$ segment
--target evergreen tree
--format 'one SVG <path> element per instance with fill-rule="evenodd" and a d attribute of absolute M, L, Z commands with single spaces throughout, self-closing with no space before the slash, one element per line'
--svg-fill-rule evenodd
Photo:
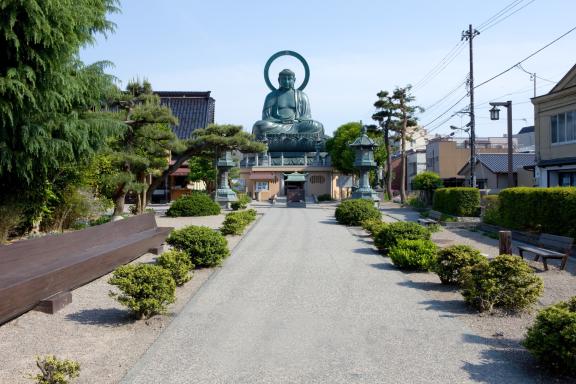
<path fill-rule="evenodd" d="M 86 164 L 104 145 L 110 135 L 119 133 L 123 124 L 98 112 L 102 101 L 110 96 L 114 89 L 112 78 L 103 72 L 107 62 L 86 66 L 77 58 L 80 47 L 94 42 L 94 34 L 112 32 L 113 24 L 106 19 L 106 15 L 117 10 L 115 0 L 44 0 L 10 1 L 0 1 L 0 121 L 0 205 L 8 206 L 20 202 L 26 202 L 26 216 L 37 228 L 46 209 L 48 199 L 53 194 L 52 187 L 63 168 Z"/>

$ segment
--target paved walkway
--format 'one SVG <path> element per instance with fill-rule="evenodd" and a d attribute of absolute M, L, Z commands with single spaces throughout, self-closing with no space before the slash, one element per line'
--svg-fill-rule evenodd
<path fill-rule="evenodd" d="M 423 292 L 405 287 L 406 278 L 385 259 L 374 253 L 371 246 L 352 229 L 335 224 L 332 209 L 316 205 L 305 209 L 271 207 L 254 229 L 239 245 L 220 271 L 206 283 L 150 349 L 128 373 L 122 383 L 444 383 L 532 383 L 537 382 L 524 369 L 509 362 L 480 337 L 474 334 L 457 319 L 429 309 Z"/>

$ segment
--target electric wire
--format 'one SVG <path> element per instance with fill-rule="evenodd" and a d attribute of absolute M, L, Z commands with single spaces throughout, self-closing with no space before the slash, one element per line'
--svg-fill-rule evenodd
<path fill-rule="evenodd" d="M 532 0 L 527 3 L 521 7 L 517 9 L 503 17 L 479 29 L 480 32 L 484 32 L 489 29 L 493 27 L 523 9 L 535 1 L 536 0 Z"/>

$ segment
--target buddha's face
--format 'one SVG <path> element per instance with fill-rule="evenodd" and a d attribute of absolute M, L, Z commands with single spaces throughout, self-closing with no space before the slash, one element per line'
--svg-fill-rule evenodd
<path fill-rule="evenodd" d="M 287 74 L 280 74 L 278 79 L 279 83 L 281 89 L 292 89 L 294 88 L 295 80 L 295 76 Z"/>

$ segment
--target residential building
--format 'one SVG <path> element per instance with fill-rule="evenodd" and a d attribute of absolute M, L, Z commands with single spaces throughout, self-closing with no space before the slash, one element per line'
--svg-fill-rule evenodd
<path fill-rule="evenodd" d="M 407 152 L 407 190 L 412 192 L 412 181 L 415 176 L 420 173 L 426 171 L 426 164 L 427 166 L 426 157 L 426 148 L 422 149 L 416 150 L 411 150 Z"/>
<path fill-rule="evenodd" d="M 474 170 L 476 175 L 478 188 L 490 190 L 490 192 L 496 193 L 502 189 L 510 187 L 508 184 L 508 153 L 479 153 L 476 157 L 476 162 Z M 525 168 L 533 168 L 535 163 L 535 154 L 531 153 L 513 153 L 512 157 L 513 159 L 513 170 L 514 186 L 533 186 L 533 172 Z M 467 177 L 470 173 L 470 161 L 467 161 L 458 173 L 462 177 Z"/>
<path fill-rule="evenodd" d="M 568 72 L 552 89 L 548 94 L 533 98 L 532 102 L 534 106 L 535 119 L 535 132 L 536 164 L 535 175 L 537 185 L 542 187 L 563 186 L 576 186 L 576 64 Z"/>
<path fill-rule="evenodd" d="M 471 154 L 469 138 L 451 137 L 436 137 L 428 142 L 426 149 L 426 169 L 439 175 L 446 187 L 464 186 L 469 179 L 469 175 L 460 175 L 459 173 L 463 166 L 470 160 Z M 485 138 L 477 137 L 475 142 L 476 144 L 476 154 L 485 153 L 507 153 L 507 138 L 501 137 L 489 137 Z M 516 143 L 516 139 L 513 139 L 513 143 Z"/>
<path fill-rule="evenodd" d="M 527 126 L 522 128 L 521 128 L 519 132 L 513 136 L 517 142 L 517 147 L 515 148 L 515 152 L 535 152 L 534 126 Z"/>

